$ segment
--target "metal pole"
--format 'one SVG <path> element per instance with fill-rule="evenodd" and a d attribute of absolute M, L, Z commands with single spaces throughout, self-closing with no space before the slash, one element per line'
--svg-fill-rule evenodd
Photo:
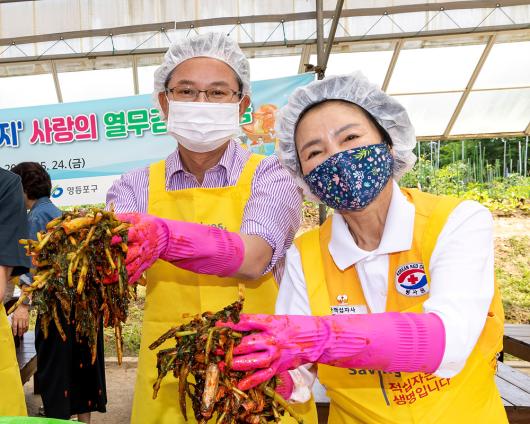
<path fill-rule="evenodd" d="M 526 171 L 528 163 L 528 136 L 526 136 L 526 142 L 524 148 L 524 175 L 526 178 Z"/>
<path fill-rule="evenodd" d="M 338 25 L 344 2 L 344 0 L 337 0 L 336 7 L 328 37 L 326 46 L 323 61 L 322 60 L 323 73 L 325 71 L 332 48 L 333 43 L 335 38 L 336 30 Z"/>
<path fill-rule="evenodd" d="M 323 67 L 325 50 L 324 52 L 324 44 L 323 21 L 323 0 L 316 0 L 316 11 L 317 43 L 317 78 L 320 80 L 324 78 L 324 71 Z M 322 224 L 325 220 L 327 216 L 327 212 L 325 204 L 319 204 L 319 223 Z"/>
<path fill-rule="evenodd" d="M 138 73 L 137 56 L 133 55 L 132 58 L 132 66 L 133 78 L 134 94 L 137 95 L 139 94 L 139 82 Z"/>
<path fill-rule="evenodd" d="M 482 182 L 482 163 L 481 154 L 482 150 L 481 143 L 479 140 L 478 144 L 478 148 L 477 165 L 477 174 L 479 182 Z"/>
<path fill-rule="evenodd" d="M 440 140 L 438 140 L 437 145 L 437 167 L 439 170 L 440 166 Z"/>
<path fill-rule="evenodd" d="M 63 103 L 63 98 L 60 83 L 58 76 L 56 65 L 55 61 L 50 61 L 50 62 L 54 84 L 56 92 L 57 100 L 59 103 Z"/>
<path fill-rule="evenodd" d="M 462 140 L 461 143 L 461 159 L 463 163 L 465 160 L 465 140 Z"/>
<path fill-rule="evenodd" d="M 482 149 L 482 165 L 486 171 L 486 178 L 487 180 L 488 170 L 488 161 L 489 160 L 485 159 L 486 155 L 486 147 L 485 145 Z"/>
<path fill-rule="evenodd" d="M 307 66 L 310 62 L 311 48 L 311 44 L 307 44 L 302 47 L 302 51 L 301 53 L 299 67 L 298 72 L 299 74 L 304 73 L 308 70 L 306 70 L 306 64 Z"/>
<path fill-rule="evenodd" d="M 503 139 L 504 146 L 503 151 L 503 169 L 502 174 L 503 178 L 506 177 L 506 141 L 507 140 Z"/>
<path fill-rule="evenodd" d="M 521 142 L 519 138 L 518 143 L 518 163 L 519 161 L 518 172 L 521 176 L 522 174 L 522 155 Z"/>
<path fill-rule="evenodd" d="M 318 71 L 317 76 L 319 80 L 324 78 L 324 72 L 322 68 L 325 53 L 324 48 L 324 36 L 323 13 L 323 0 L 316 0 L 316 18 L 317 40 L 317 61 Z"/>
<path fill-rule="evenodd" d="M 433 157 L 433 143 L 432 141 L 429 143 L 430 147 L 430 159 L 431 167 L 434 168 Z"/>

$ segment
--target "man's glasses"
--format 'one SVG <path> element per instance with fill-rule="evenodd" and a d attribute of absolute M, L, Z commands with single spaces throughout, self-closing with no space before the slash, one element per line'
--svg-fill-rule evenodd
<path fill-rule="evenodd" d="M 187 86 L 178 86 L 165 91 L 170 99 L 170 100 L 179 101 L 187 101 L 191 102 L 196 101 L 201 93 L 205 93 L 207 100 L 211 102 L 222 103 L 226 103 L 231 102 L 234 96 L 240 96 L 241 92 L 233 90 L 229 88 L 210 88 L 206 90 L 200 90 Z"/>

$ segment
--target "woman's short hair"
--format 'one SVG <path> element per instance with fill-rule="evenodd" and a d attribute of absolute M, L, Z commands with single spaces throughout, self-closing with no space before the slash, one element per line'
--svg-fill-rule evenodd
<path fill-rule="evenodd" d="M 45 169 L 39 163 L 33 162 L 21 162 L 11 169 L 12 172 L 20 176 L 22 181 L 23 189 L 29 200 L 36 200 L 42 197 L 51 197 L 51 178 Z"/>

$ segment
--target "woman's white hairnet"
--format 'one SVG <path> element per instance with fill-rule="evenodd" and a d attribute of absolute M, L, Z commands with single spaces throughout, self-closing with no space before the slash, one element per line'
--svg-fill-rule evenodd
<path fill-rule="evenodd" d="M 279 140 L 277 151 L 278 156 L 281 162 L 289 171 L 303 189 L 306 197 L 313 201 L 317 199 L 311 193 L 303 179 L 294 139 L 296 126 L 301 114 L 313 105 L 329 100 L 344 100 L 358 105 L 366 110 L 388 133 L 392 141 L 395 161 L 394 166 L 394 178 L 397 180 L 415 164 L 416 158 L 413 150 L 416 145 L 415 133 L 405 108 L 393 98 L 389 96 L 374 84 L 370 83 L 361 72 L 357 71 L 349 75 L 331 76 L 296 89 L 289 98 L 288 102 L 278 113 L 276 121 L 276 133 Z"/>
<path fill-rule="evenodd" d="M 242 92 L 246 95 L 250 94 L 250 66 L 248 60 L 235 40 L 222 33 L 217 33 L 212 32 L 184 39 L 172 43 L 165 55 L 163 62 L 156 70 L 154 74 L 154 88 L 153 99 L 154 105 L 160 112 L 161 117 L 165 119 L 164 115 L 159 103 L 158 97 L 158 93 L 165 91 L 165 83 L 168 76 L 173 70 L 177 66 L 186 60 L 196 57 L 208 57 L 220 60 L 224 62 L 231 67 L 241 80 L 242 84 Z"/>

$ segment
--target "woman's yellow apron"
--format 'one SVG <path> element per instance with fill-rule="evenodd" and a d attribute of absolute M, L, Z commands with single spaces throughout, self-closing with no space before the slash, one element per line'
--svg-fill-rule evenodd
<path fill-rule="evenodd" d="M 483 331 L 463 370 L 453 378 L 440 378 L 424 373 L 383 372 L 375 370 L 348 369 L 319 365 L 318 376 L 331 400 L 329 423 L 417 423 L 421 424 L 442 423 L 507 423 L 507 417 L 494 380 L 497 354 L 502 348 L 504 313 L 498 288 L 496 285 L 494 295 Z M 412 189 L 402 189 L 403 193 L 416 208 L 413 244 L 410 250 L 389 255 L 388 293 L 386 311 L 422 313 L 422 305 L 428 298 L 428 291 L 420 287 L 422 274 L 430 282 L 429 267 L 430 258 L 438 237 L 450 214 L 460 201 L 449 197 L 435 196 Z M 304 234 L 295 241 L 301 255 L 311 309 L 314 315 L 329 315 L 332 309 L 334 313 L 351 313 L 357 306 L 368 307 L 354 266 L 342 271 L 336 267 L 328 249 L 331 233 L 331 218 L 320 228 Z M 401 274 L 409 279 L 405 286 L 418 288 L 416 293 L 406 292 Z"/>
<path fill-rule="evenodd" d="M 4 307 L 0 302 L 0 416 L 27 416 L 25 398 L 20 376 L 20 373 L 16 357 L 15 349 L 12 331 L 8 321 Z"/>
<path fill-rule="evenodd" d="M 180 412 L 177 380 L 169 374 L 163 381 L 156 400 L 152 399 L 154 383 L 157 377 L 156 352 L 149 350 L 148 346 L 171 327 L 190 320 L 189 316 L 207 311 L 216 311 L 239 299 L 238 284 L 245 283 L 245 297 L 244 312 L 273 314 L 278 287 L 271 273 L 255 281 L 246 281 L 198 274 L 180 269 L 164 261 L 157 261 L 148 273 L 146 298 L 137 376 L 131 423 L 140 424 L 177 424 L 186 422 Z M 148 213 L 163 218 L 210 225 L 234 232 L 240 231 L 245 206 L 250 196 L 253 175 L 263 156 L 251 155 L 244 168 L 235 186 L 216 188 L 200 188 L 166 191 L 165 162 L 161 161 L 150 166 Z M 296 407 L 308 424 L 316 423 L 316 410 L 313 402 Z M 188 422 L 195 422 L 189 400 L 187 408 Z M 158 349 L 170 347 L 171 342 L 167 342 Z M 295 422 L 290 419 L 283 419 L 284 423 Z"/>

